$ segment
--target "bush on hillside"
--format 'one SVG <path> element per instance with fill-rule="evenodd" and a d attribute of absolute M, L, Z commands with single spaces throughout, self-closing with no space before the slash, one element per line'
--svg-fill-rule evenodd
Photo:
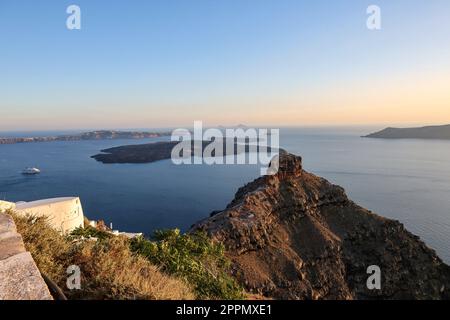
<path fill-rule="evenodd" d="M 156 265 L 161 266 L 162 270 L 182 278 L 193 285 L 198 298 L 203 299 L 243 299 L 243 290 L 231 276 L 229 276 L 230 264 L 224 254 L 224 248 L 222 244 L 216 243 L 210 240 L 205 233 L 185 234 L 181 234 L 179 230 L 158 231 L 154 233 L 154 242 L 141 237 L 131 240 L 131 245 L 132 251 L 140 254 Z"/>
<path fill-rule="evenodd" d="M 110 238 L 114 236 L 112 234 L 105 231 L 100 230 L 89 225 L 84 227 L 84 228 L 80 227 L 71 232 L 70 236 L 68 236 L 72 239 L 77 239 L 81 237 L 88 238 L 95 238 L 101 240 L 109 239 Z"/>

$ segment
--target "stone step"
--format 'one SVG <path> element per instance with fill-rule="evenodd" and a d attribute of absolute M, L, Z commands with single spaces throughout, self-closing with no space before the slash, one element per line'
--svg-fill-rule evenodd
<path fill-rule="evenodd" d="M 4 232 L 0 234 L 0 260 L 8 258 L 12 256 L 26 251 L 24 245 L 21 235 L 16 232 Z"/>
<path fill-rule="evenodd" d="M 23 241 L 22 236 L 16 231 L 16 227 L 12 217 L 6 214 L 0 213 L 0 300 L 51 300 L 53 299 L 44 280 L 41 275 L 30 253 L 26 251 Z"/>
<path fill-rule="evenodd" d="M 0 300 L 53 300 L 53 299 L 30 253 L 28 252 L 24 252 L 0 261 Z"/>
<path fill-rule="evenodd" d="M 16 227 L 14 222 L 11 216 L 6 214 L 1 214 L 0 212 L 0 234 L 4 232 L 14 232 L 16 231 Z"/>

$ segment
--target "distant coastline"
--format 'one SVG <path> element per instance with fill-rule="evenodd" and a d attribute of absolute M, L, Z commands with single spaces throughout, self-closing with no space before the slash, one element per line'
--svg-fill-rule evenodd
<path fill-rule="evenodd" d="M 450 125 L 441 125 L 439 126 L 429 126 L 409 128 L 397 128 L 389 127 L 377 132 L 375 132 L 361 137 L 368 138 L 391 139 L 423 139 L 446 140 L 450 140 Z"/>
<path fill-rule="evenodd" d="M 0 144 L 32 143 L 42 142 L 63 141 L 97 140 L 132 139 L 141 139 L 159 137 L 166 136 L 170 136 L 172 132 L 149 132 L 127 131 L 101 130 L 95 131 L 86 132 L 78 134 L 70 135 L 58 135 L 54 136 L 34 137 L 0 137 Z"/>

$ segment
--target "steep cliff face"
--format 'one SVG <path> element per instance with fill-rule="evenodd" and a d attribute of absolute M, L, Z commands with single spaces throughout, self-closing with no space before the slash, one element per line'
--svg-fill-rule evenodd
<path fill-rule="evenodd" d="M 232 261 L 235 275 L 248 291 L 277 299 L 440 299 L 450 297 L 450 267 L 444 264 L 437 255 L 418 238 L 407 231 L 401 223 L 381 217 L 357 205 L 348 199 L 343 189 L 302 169 L 301 158 L 290 154 L 283 154 L 280 158 L 280 169 L 277 175 L 262 177 L 241 188 L 225 210 L 193 226 L 193 230 L 205 230 L 213 238 L 225 244 L 228 256 Z M 381 290 L 368 290 L 367 285 L 367 267 L 377 265 L 381 271 Z"/>

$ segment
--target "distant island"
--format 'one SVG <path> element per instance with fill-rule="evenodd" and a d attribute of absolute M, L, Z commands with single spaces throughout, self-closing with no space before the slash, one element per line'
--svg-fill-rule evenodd
<path fill-rule="evenodd" d="M 46 137 L 0 137 L 0 144 L 30 143 L 35 142 L 69 141 L 91 140 L 126 139 L 141 139 L 158 137 L 165 136 L 170 136 L 172 132 L 143 132 L 123 131 L 103 130 L 98 131 L 94 131 L 71 135 L 48 136 Z"/>
<path fill-rule="evenodd" d="M 167 159 L 171 159 L 172 149 L 180 142 L 174 141 L 170 141 L 166 142 L 159 142 L 136 145 L 127 145 L 101 150 L 102 153 L 92 156 L 96 160 L 105 164 L 118 163 L 149 163 Z M 236 148 L 239 144 L 235 142 L 234 147 L 234 155 L 241 154 L 242 152 L 249 153 L 249 143 L 245 144 L 245 149 Z M 225 142 L 223 150 L 216 150 L 221 153 L 212 152 L 212 156 L 216 157 L 230 155 L 232 154 L 226 151 Z M 211 141 L 202 141 L 202 153 L 208 145 L 211 144 Z M 194 142 L 189 153 L 194 154 Z M 267 152 L 271 152 L 273 150 L 269 147 L 267 147 Z M 279 149 L 280 152 L 285 150 Z"/>
<path fill-rule="evenodd" d="M 450 125 L 441 125 L 439 126 L 429 126 L 410 128 L 397 128 L 389 127 L 377 132 L 369 134 L 362 137 L 369 138 L 394 139 L 433 139 L 450 140 Z"/>
<path fill-rule="evenodd" d="M 101 150 L 102 153 L 90 157 L 98 161 L 106 164 L 115 163 L 148 163 L 166 159 L 170 159 L 172 148 L 179 142 L 158 142 L 147 144 L 122 146 Z"/>

